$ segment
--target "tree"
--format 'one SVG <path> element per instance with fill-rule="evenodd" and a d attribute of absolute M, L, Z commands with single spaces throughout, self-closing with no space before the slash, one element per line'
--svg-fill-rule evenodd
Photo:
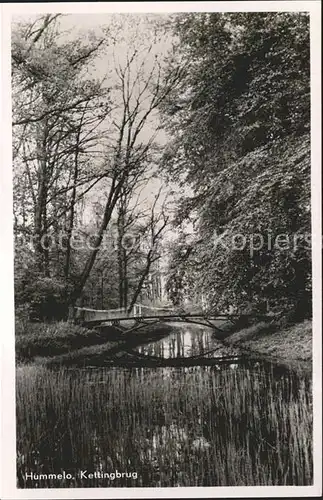
<path fill-rule="evenodd" d="M 53 225 L 58 229 L 57 220 L 63 216 L 65 220 L 61 227 L 66 229 L 68 243 L 73 226 L 78 186 L 88 185 L 90 181 L 97 178 L 97 174 L 90 170 L 86 155 L 92 151 L 98 140 L 97 128 L 107 115 L 110 109 L 108 90 L 102 86 L 102 82 L 83 76 L 84 72 L 102 43 L 102 39 L 86 46 L 79 40 L 62 43 L 59 38 L 56 23 L 57 16 L 48 15 L 35 21 L 32 25 L 23 26 L 15 31 L 12 55 L 14 101 L 13 114 L 14 136 L 18 145 L 14 151 L 15 163 L 16 187 L 23 178 L 30 202 L 28 208 L 30 217 L 28 227 L 26 223 L 27 215 L 23 214 L 23 231 L 33 234 L 39 272 L 50 277 L 50 259 L 49 252 L 43 240 Z M 68 279 L 70 259 L 69 245 L 67 245 L 65 268 L 65 275 Z M 16 230 L 19 230 L 18 215 L 16 210 Z M 26 205 L 21 208 L 26 211 Z"/>
<path fill-rule="evenodd" d="M 310 192 L 309 97 L 310 93 L 309 68 L 309 17 L 302 13 L 259 13 L 229 14 L 208 13 L 193 15 L 178 15 L 172 24 L 179 41 L 175 51 L 175 63 L 185 60 L 186 72 L 162 107 L 165 122 L 173 138 L 164 155 L 164 164 L 182 185 L 188 183 L 194 194 L 183 199 L 177 217 L 179 223 L 192 217 L 195 221 L 197 243 L 187 258 L 186 267 L 190 272 L 189 259 L 197 259 L 200 264 L 194 285 L 207 294 L 210 304 L 224 308 L 231 304 L 241 309 L 251 301 L 256 309 L 271 301 L 279 302 L 281 309 L 291 309 L 308 315 L 310 307 L 311 256 L 308 235 L 310 231 Z M 269 233 L 274 241 L 280 233 L 288 236 L 291 243 L 298 234 L 298 243 L 283 250 L 265 245 L 250 253 L 251 243 L 258 232 L 265 236 Z M 233 243 L 239 238 L 247 241 L 237 249 Z M 220 237 L 220 243 L 215 244 L 214 239 Z M 170 60 L 170 68 L 175 64 Z"/>
<path fill-rule="evenodd" d="M 137 300 L 150 273 L 153 269 L 155 264 L 161 259 L 161 240 L 165 229 L 169 221 L 169 217 L 166 212 L 166 198 L 161 207 L 157 209 L 157 204 L 159 200 L 162 190 L 160 189 L 151 205 L 150 212 L 147 222 L 140 227 L 141 241 L 140 255 L 136 258 L 137 262 L 139 256 L 139 273 L 137 269 L 137 282 L 128 308 L 128 312 L 131 312 Z M 142 244 L 144 240 L 145 245 Z"/>
<path fill-rule="evenodd" d="M 86 262 L 78 283 L 75 287 L 70 299 L 74 303 L 80 296 L 93 267 L 105 232 L 109 225 L 116 208 L 122 201 L 125 190 L 130 186 L 135 187 L 150 172 L 151 177 L 154 173 L 152 167 L 156 160 L 156 156 L 160 149 L 155 141 L 159 129 L 159 125 L 156 113 L 159 106 L 166 98 L 176 83 L 180 75 L 179 68 L 174 68 L 165 77 L 157 54 L 150 58 L 154 44 L 145 40 L 138 45 L 127 49 L 123 61 L 119 61 L 115 50 L 112 54 L 113 65 L 111 78 L 116 79 L 116 84 L 112 93 L 112 99 L 116 103 L 111 122 L 111 140 L 107 147 L 106 156 L 106 178 L 110 178 L 109 189 L 101 221 L 94 244 L 94 247 Z"/>
<path fill-rule="evenodd" d="M 18 240 L 22 237 L 33 241 L 34 259 L 39 277 L 53 278 L 53 282 L 59 280 L 65 281 L 66 294 L 69 280 L 71 255 L 69 242 L 74 225 L 77 203 L 104 175 L 98 173 L 94 158 L 96 147 L 104 134 L 102 128 L 98 130 L 110 111 L 109 90 L 102 81 L 88 76 L 86 71 L 97 55 L 104 40 L 93 39 L 88 43 L 80 38 L 72 41 L 62 41 L 58 24 L 59 16 L 45 15 L 28 24 L 16 26 L 13 32 L 12 43 L 13 130 L 15 234 Z M 64 263 L 60 262 L 60 249 L 52 251 L 49 244 L 50 238 L 57 237 L 60 231 L 65 233 L 67 242 L 66 250 L 63 254 Z"/>
<path fill-rule="evenodd" d="M 122 199 L 122 226 L 120 220 L 120 214 L 117 210 L 103 238 L 98 255 L 82 295 L 90 299 L 91 306 L 101 304 L 99 307 L 121 308 L 130 312 L 137 300 L 150 300 L 153 296 L 160 296 L 160 290 L 155 290 L 158 285 L 158 274 L 159 268 L 158 263 L 162 255 L 162 240 L 169 218 L 167 207 L 167 198 L 161 186 L 156 194 L 148 200 L 143 196 L 140 188 L 136 194 L 128 192 L 127 206 L 124 205 L 126 199 Z M 88 235 L 94 234 L 98 226 L 90 225 L 87 230 Z M 102 210 L 102 203 L 97 201 L 97 217 L 100 217 Z M 79 255 L 80 262 L 87 258 L 90 252 L 85 253 Z M 94 296 L 94 300 L 89 298 Z"/>

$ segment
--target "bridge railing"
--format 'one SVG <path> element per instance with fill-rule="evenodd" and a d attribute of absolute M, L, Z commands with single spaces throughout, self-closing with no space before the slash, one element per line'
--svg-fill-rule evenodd
<path fill-rule="evenodd" d="M 163 317 L 178 318 L 199 317 L 215 319 L 215 315 L 219 319 L 229 319 L 230 321 L 245 318 L 255 318 L 264 320 L 268 317 L 264 315 L 244 314 L 221 313 L 214 311 L 205 312 L 183 310 L 183 308 L 155 307 L 137 303 L 130 312 L 123 308 L 104 310 L 93 309 L 84 307 L 76 307 L 74 318 L 77 323 L 98 323 L 115 320 L 122 320 L 140 317 L 160 318 Z"/>
<path fill-rule="evenodd" d="M 78 322 L 85 322 L 95 320 L 110 320 L 121 317 L 127 317 L 127 312 L 124 308 L 105 310 L 100 310 L 83 307 L 75 307 L 75 320 Z"/>
<path fill-rule="evenodd" d="M 105 320 L 107 321 L 119 318 L 129 318 L 142 317 L 154 315 L 158 314 L 163 315 L 178 313 L 180 311 L 173 308 L 165 307 L 157 307 L 147 306 L 136 302 L 131 312 L 124 308 L 113 309 L 105 310 L 101 310 L 84 307 L 75 307 L 75 320 L 78 322 L 103 321 Z"/>
<path fill-rule="evenodd" d="M 131 313 L 134 317 L 138 317 L 138 316 L 142 317 L 154 315 L 162 315 L 173 314 L 179 312 L 174 308 L 166 307 L 159 307 L 149 306 L 142 304 L 136 303 Z"/>

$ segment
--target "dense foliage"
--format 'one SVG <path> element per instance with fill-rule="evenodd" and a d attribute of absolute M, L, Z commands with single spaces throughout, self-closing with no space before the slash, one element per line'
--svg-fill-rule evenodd
<path fill-rule="evenodd" d="M 169 298 L 177 305 L 188 299 L 211 308 L 291 312 L 297 320 L 311 314 L 310 167 L 310 80 L 309 17 L 303 13 L 195 13 L 162 17 L 111 17 L 101 31 L 64 36 L 59 15 L 40 16 L 29 22 L 14 24 L 12 44 L 14 203 L 16 305 L 32 303 L 36 314 L 46 319 L 59 319 L 65 315 L 69 304 L 83 303 L 96 308 L 131 308 L 136 301 L 161 299 L 160 262 L 168 260 L 167 289 Z M 165 245 L 164 231 L 169 222 L 172 210 L 166 209 L 166 194 L 160 184 L 165 174 L 172 186 L 171 205 L 177 204 L 174 222 L 178 237 Z M 88 247 L 75 249 L 74 235 L 88 239 Z M 140 245 L 123 245 L 129 234 L 140 240 Z M 48 244 L 61 235 L 60 245 Z M 160 49 L 164 42 L 169 50 Z"/>
<path fill-rule="evenodd" d="M 193 222 L 194 231 L 181 231 L 180 240 L 173 247 L 168 288 L 174 300 L 179 300 L 185 282 L 192 296 L 203 296 L 209 306 L 223 308 L 232 306 L 240 310 L 251 304 L 253 309 L 291 311 L 298 317 L 310 315 L 311 291 L 310 191 L 310 81 L 309 18 L 304 13 L 269 13 L 235 14 L 204 13 L 177 16 L 172 25 L 179 44 L 169 62 L 169 69 L 180 61 L 187 68 L 184 77 L 162 108 L 165 123 L 172 137 L 164 156 L 164 163 L 172 177 L 183 185 L 189 184 L 193 194 L 183 196 L 177 212 L 176 224 L 182 228 Z"/>

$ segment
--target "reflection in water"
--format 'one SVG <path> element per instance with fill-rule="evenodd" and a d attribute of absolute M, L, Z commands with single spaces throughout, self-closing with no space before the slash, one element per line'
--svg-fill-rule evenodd
<path fill-rule="evenodd" d="M 220 357 L 224 355 L 233 355 L 238 353 L 238 350 L 233 348 L 224 347 L 223 344 L 215 339 L 212 330 L 196 326 L 185 326 L 178 328 L 169 336 L 151 344 L 139 346 L 137 349 L 141 354 L 166 358 L 186 357 L 204 355 L 212 351 L 209 355 L 213 357 Z"/>
<path fill-rule="evenodd" d="M 20 487 L 36 487 L 23 479 L 24 470 L 43 471 L 64 470 L 76 477 L 79 470 L 97 471 L 137 471 L 138 479 L 116 480 L 112 483 L 101 478 L 70 484 L 54 481 L 41 487 L 109 487 L 132 487 L 272 485 L 306 485 L 312 482 L 312 413 L 311 382 L 273 366 L 260 363 L 241 364 L 237 362 L 224 366 L 198 366 L 171 368 L 119 368 L 52 372 L 43 368 L 24 374 L 23 370 L 17 372 L 17 443 L 19 454 L 18 475 Z M 238 355 L 217 344 L 210 331 L 197 328 L 186 328 L 164 340 L 138 348 L 141 353 L 169 357 L 200 355 L 219 347 L 212 356 Z M 29 415 L 38 415 L 33 420 Z"/>

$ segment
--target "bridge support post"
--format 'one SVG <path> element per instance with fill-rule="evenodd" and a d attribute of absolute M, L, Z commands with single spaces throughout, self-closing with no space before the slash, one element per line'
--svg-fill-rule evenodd
<path fill-rule="evenodd" d="M 76 310 L 74 306 L 69 306 L 68 311 L 68 316 L 67 318 L 68 322 L 72 323 L 75 322 L 76 318 Z"/>

